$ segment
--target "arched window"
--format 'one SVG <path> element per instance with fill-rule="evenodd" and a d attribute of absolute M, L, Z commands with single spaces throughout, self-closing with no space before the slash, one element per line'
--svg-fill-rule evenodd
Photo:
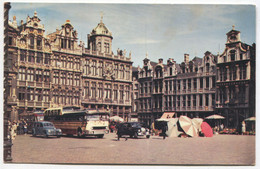
<path fill-rule="evenodd" d="M 35 36 L 31 35 L 29 37 L 29 45 L 32 50 L 34 47 L 34 37 Z"/>
<path fill-rule="evenodd" d="M 156 71 L 156 77 L 159 78 L 157 77 L 162 77 L 163 76 L 162 73 L 162 68 L 159 66 L 157 67 L 155 73 Z"/>
<path fill-rule="evenodd" d="M 208 63 L 206 63 L 206 72 L 209 72 L 210 64 Z"/>
<path fill-rule="evenodd" d="M 42 49 L 42 38 L 41 37 L 37 37 L 37 49 L 40 50 Z"/>

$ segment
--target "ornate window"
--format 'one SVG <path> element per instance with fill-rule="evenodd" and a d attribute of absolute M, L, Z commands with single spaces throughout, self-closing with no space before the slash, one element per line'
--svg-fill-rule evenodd
<path fill-rule="evenodd" d="M 28 62 L 30 62 L 34 63 L 35 61 L 35 53 L 31 51 L 29 51 Z"/>
<path fill-rule="evenodd" d="M 18 80 L 20 80 L 25 81 L 26 79 L 26 68 L 24 67 L 20 67 L 19 70 L 18 76 Z"/>
<path fill-rule="evenodd" d="M 38 50 L 42 50 L 42 38 L 41 37 L 37 37 L 37 48 Z"/>
<path fill-rule="evenodd" d="M 43 59 L 43 53 L 37 52 L 36 64 L 37 63 L 42 63 Z"/>
<path fill-rule="evenodd" d="M 21 50 L 20 53 L 20 61 L 26 61 L 26 51 L 25 50 Z"/>
<path fill-rule="evenodd" d="M 34 35 L 29 35 L 29 47 L 30 49 L 34 49 Z"/>
<path fill-rule="evenodd" d="M 45 53 L 44 64 L 49 64 L 50 62 L 50 54 Z"/>
<path fill-rule="evenodd" d="M 36 71 L 36 82 L 42 82 L 43 78 L 42 80 L 42 70 L 38 69 Z"/>

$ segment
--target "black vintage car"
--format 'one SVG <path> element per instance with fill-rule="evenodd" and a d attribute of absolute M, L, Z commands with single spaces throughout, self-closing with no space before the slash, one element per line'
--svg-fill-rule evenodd
<path fill-rule="evenodd" d="M 117 131 L 118 139 L 124 135 L 127 135 L 131 137 L 138 138 L 138 136 L 145 136 L 146 138 L 150 138 L 150 130 L 146 127 L 145 126 L 143 123 L 137 122 L 124 122 L 126 123 L 121 123 L 117 125 Z"/>

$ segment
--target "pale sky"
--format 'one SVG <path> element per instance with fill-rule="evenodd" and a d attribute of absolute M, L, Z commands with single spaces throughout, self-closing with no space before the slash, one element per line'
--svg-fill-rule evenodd
<path fill-rule="evenodd" d="M 9 15 L 10 21 L 15 14 L 19 26 L 21 20 L 25 21 L 28 14 L 31 18 L 34 14 L 34 11 L 37 11 L 38 15 L 45 27 L 46 33 L 52 33 L 69 19 L 74 28 L 78 33 L 78 38 L 87 44 L 87 36 L 97 25 L 100 21 L 100 15 L 103 11 L 103 21 L 107 27 L 112 33 L 113 38 L 112 49 L 115 54 L 118 48 L 127 50 L 127 56 L 131 50 L 133 66 L 143 65 L 143 60 L 147 52 L 150 59 L 157 62 L 159 58 L 163 58 L 165 64 L 168 58 L 172 58 L 179 63 L 183 62 L 184 58 L 184 53 L 190 54 L 190 60 L 196 56 L 203 57 L 206 51 L 212 52 L 213 54 L 222 53 L 225 47 L 226 37 L 226 33 L 232 29 L 232 25 L 235 25 L 235 29 L 241 31 L 241 41 L 251 45 L 256 42 L 256 25 L 255 6 L 251 5 L 179 5 L 163 4 L 159 5 L 149 4 L 104 4 L 82 3 L 61 3 L 57 4 L 49 3 L 19 3 L 11 2 L 11 9 Z"/>

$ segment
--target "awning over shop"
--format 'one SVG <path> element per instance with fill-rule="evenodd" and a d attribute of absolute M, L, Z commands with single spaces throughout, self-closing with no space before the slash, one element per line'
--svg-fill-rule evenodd
<path fill-rule="evenodd" d="M 174 116 L 175 112 L 166 112 L 161 116 L 161 120 L 162 119 L 174 118 Z"/>

